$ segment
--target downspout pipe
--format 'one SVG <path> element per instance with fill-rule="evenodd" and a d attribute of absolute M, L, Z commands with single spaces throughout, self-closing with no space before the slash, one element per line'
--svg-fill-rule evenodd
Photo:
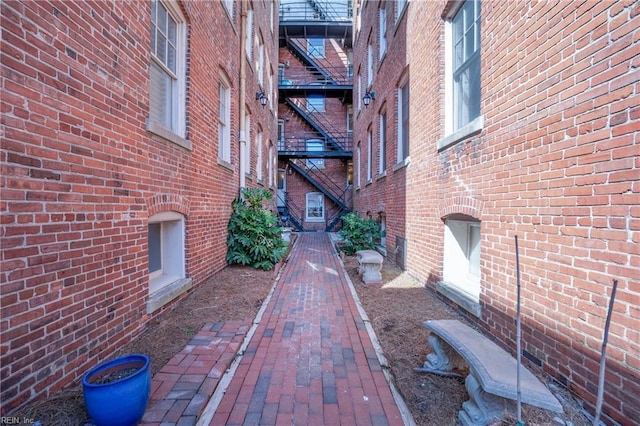
<path fill-rule="evenodd" d="M 246 155 L 247 134 L 249 130 L 245 128 L 246 122 L 246 69 L 245 46 L 245 42 L 247 31 L 247 17 L 246 2 L 240 1 L 240 8 L 241 26 L 240 49 L 239 55 L 240 59 L 240 76 L 239 99 L 239 158 L 239 187 L 240 191 L 246 187 Z"/>

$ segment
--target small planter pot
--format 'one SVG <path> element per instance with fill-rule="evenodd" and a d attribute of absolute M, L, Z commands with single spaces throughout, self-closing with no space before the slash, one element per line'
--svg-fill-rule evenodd
<path fill-rule="evenodd" d="M 147 355 L 135 354 L 116 358 L 97 365 L 91 369 L 83 376 L 82 383 L 84 399 L 87 411 L 93 422 L 98 426 L 129 426 L 136 425 L 143 417 L 150 394 L 151 386 L 150 360 Z"/>

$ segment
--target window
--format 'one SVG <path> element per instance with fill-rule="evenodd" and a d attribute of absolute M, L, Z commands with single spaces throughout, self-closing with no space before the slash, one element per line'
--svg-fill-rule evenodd
<path fill-rule="evenodd" d="M 263 149 L 262 145 L 263 135 L 260 128 L 256 136 L 256 164 L 257 168 L 256 175 L 256 179 L 261 182 L 263 178 Z"/>
<path fill-rule="evenodd" d="M 367 141 L 367 152 L 366 173 L 366 177 L 367 183 L 372 181 L 372 168 L 373 170 L 372 161 L 373 154 L 372 152 L 373 148 L 372 137 L 372 133 L 371 129 L 368 130 Z"/>
<path fill-rule="evenodd" d="M 325 58 L 325 48 L 324 39 L 316 38 L 308 38 L 307 41 L 307 54 L 312 58 Z"/>
<path fill-rule="evenodd" d="M 310 112 L 325 112 L 325 98 L 321 95 L 309 95 L 307 98 L 307 110 Z"/>
<path fill-rule="evenodd" d="M 321 193 L 314 192 L 306 194 L 306 221 L 313 222 L 323 222 L 325 213 L 324 212 L 324 195 Z"/>
<path fill-rule="evenodd" d="M 285 79 L 285 68 L 286 70 L 285 64 L 279 64 L 278 67 L 278 82 L 279 84 L 283 84 L 283 82 Z"/>
<path fill-rule="evenodd" d="M 406 6 L 408 0 L 396 0 L 396 21 L 399 20 L 402 14 L 402 13 Z"/>
<path fill-rule="evenodd" d="M 398 136 L 397 159 L 398 164 L 403 163 L 409 155 L 409 85 L 407 81 L 402 87 L 398 89 Z"/>
<path fill-rule="evenodd" d="M 253 18 L 254 16 L 252 8 L 247 11 L 246 27 L 245 50 L 247 56 L 250 62 L 252 60 L 253 48 Z"/>
<path fill-rule="evenodd" d="M 346 128 L 348 133 L 352 133 L 353 131 L 353 107 L 349 106 L 347 109 L 346 124 Z"/>
<path fill-rule="evenodd" d="M 451 21 L 452 43 L 452 57 L 453 113 L 453 131 L 458 130 L 472 121 L 480 115 L 480 1 L 465 1 Z"/>
<path fill-rule="evenodd" d="M 229 164 L 231 161 L 231 125 L 230 121 L 231 111 L 231 104 L 230 85 L 224 80 L 222 80 L 219 85 L 219 106 L 218 129 L 218 159 Z"/>
<path fill-rule="evenodd" d="M 233 17 L 233 13 L 234 9 L 233 10 L 234 0 L 223 0 L 223 3 L 230 17 Z"/>
<path fill-rule="evenodd" d="M 444 281 L 449 285 L 460 291 L 475 301 L 479 301 L 480 287 L 480 222 L 476 221 L 446 219 L 445 224 L 443 275 Z"/>
<path fill-rule="evenodd" d="M 361 76 L 359 71 L 358 70 L 357 79 L 357 92 L 358 106 L 358 110 L 359 112 L 362 108 L 362 96 L 363 98 L 362 91 L 362 81 Z"/>
<path fill-rule="evenodd" d="M 356 168 L 355 173 L 356 171 L 356 188 L 360 188 L 361 184 L 361 171 L 360 173 L 361 167 L 361 148 L 360 143 L 358 143 L 356 151 Z"/>
<path fill-rule="evenodd" d="M 176 212 L 168 211 L 154 215 L 149 219 L 148 230 L 148 251 L 149 295 L 153 294 L 178 281 L 185 278 L 185 225 L 184 216 Z"/>
<path fill-rule="evenodd" d="M 275 160 L 274 152 L 274 148 L 272 143 L 270 141 L 268 149 L 268 162 L 267 166 L 268 180 L 268 185 L 270 188 L 273 187 L 274 181 L 274 167 L 276 159 Z"/>
<path fill-rule="evenodd" d="M 249 113 L 246 113 L 245 118 L 245 142 L 244 144 L 246 147 L 244 155 L 245 167 L 245 171 L 246 176 L 251 174 L 251 142 L 250 144 L 251 139 L 250 135 L 251 135 L 250 127 L 251 123 L 251 117 Z"/>
<path fill-rule="evenodd" d="M 324 151 L 324 143 L 320 140 L 313 139 L 306 142 L 306 150 L 309 152 L 320 152 Z M 325 167 L 324 158 L 313 158 L 311 159 L 307 159 L 306 164 L 307 168 L 314 169 L 324 169 Z"/>
<path fill-rule="evenodd" d="M 149 111 L 150 119 L 149 130 L 154 131 L 158 126 L 182 138 L 185 137 L 186 131 L 185 117 L 186 103 L 185 81 L 186 73 L 186 23 L 177 3 L 157 0 L 151 0 L 151 49 Z"/>
<path fill-rule="evenodd" d="M 386 52 L 387 44 L 387 34 L 386 36 L 387 28 L 387 22 L 386 8 L 383 7 L 379 9 L 379 60 L 382 60 Z"/>
<path fill-rule="evenodd" d="M 387 120 L 386 113 L 380 114 L 379 143 L 378 174 L 383 175 L 386 170 L 386 137 L 387 139 L 386 130 L 387 126 L 386 122 Z"/>
<path fill-rule="evenodd" d="M 280 151 L 284 151 L 285 149 L 285 121 L 279 118 L 278 123 L 278 150 Z"/>
<path fill-rule="evenodd" d="M 346 179 L 347 187 L 350 188 L 353 184 L 353 163 L 352 161 L 348 161 L 347 164 L 347 175 Z"/>
<path fill-rule="evenodd" d="M 373 83 L 374 69 L 374 56 L 373 47 L 370 43 L 367 48 L 367 88 L 369 88 L 370 89 Z"/>
<path fill-rule="evenodd" d="M 258 81 L 261 88 L 264 87 L 264 80 L 265 58 L 265 48 L 263 39 L 260 34 L 258 41 L 258 50 L 257 67 Z"/>

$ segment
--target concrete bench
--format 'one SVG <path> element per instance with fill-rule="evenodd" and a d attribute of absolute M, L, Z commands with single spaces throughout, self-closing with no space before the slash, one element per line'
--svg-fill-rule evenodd
<path fill-rule="evenodd" d="M 356 252 L 356 256 L 359 264 L 358 271 L 359 275 L 362 275 L 362 278 L 365 284 L 374 283 L 382 283 L 381 271 L 383 260 L 383 258 L 381 254 L 374 250 L 361 250 Z"/>
<path fill-rule="evenodd" d="M 428 356 L 422 368 L 415 368 L 419 372 L 426 372 L 444 375 L 456 375 L 456 368 L 468 367 L 469 373 L 466 377 L 465 384 L 470 400 L 463 403 L 462 409 L 457 416 L 463 425 L 479 426 L 500 421 L 508 412 L 515 413 L 517 397 L 517 362 L 515 358 L 486 337 L 457 320 L 431 320 L 423 323 L 431 332 L 427 339 L 433 350 Z M 553 411 L 559 413 L 563 412 L 562 406 L 555 396 L 525 367 L 521 365 L 520 372 L 521 402 Z"/>

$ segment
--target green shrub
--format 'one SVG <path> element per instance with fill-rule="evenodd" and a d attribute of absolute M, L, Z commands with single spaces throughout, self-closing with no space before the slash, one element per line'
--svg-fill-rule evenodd
<path fill-rule="evenodd" d="M 348 255 L 352 255 L 359 250 L 374 249 L 381 238 L 380 226 L 376 221 L 370 218 L 360 218 L 356 213 L 352 212 L 342 216 L 342 227 L 338 234 L 344 242 L 342 249 Z"/>
<path fill-rule="evenodd" d="M 272 195 L 269 191 L 259 188 L 244 188 L 242 192 L 242 199 L 232 201 L 233 212 L 228 224 L 227 261 L 231 264 L 251 265 L 253 268 L 269 270 L 280 261 L 286 252 L 288 244 L 281 237 L 282 228 L 277 226 L 277 218 L 273 213 L 263 207 L 263 202 L 271 199 Z"/>

